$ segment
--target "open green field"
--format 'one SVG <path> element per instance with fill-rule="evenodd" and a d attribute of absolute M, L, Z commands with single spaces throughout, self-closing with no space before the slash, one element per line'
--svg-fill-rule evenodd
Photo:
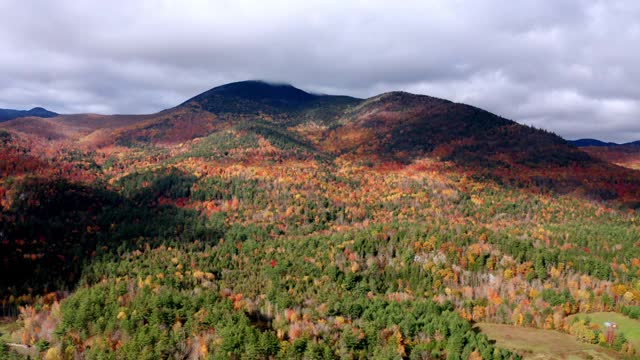
<path fill-rule="evenodd" d="M 627 339 L 634 347 L 636 351 L 640 351 L 640 320 L 634 320 L 622 314 L 613 312 L 598 312 L 596 313 L 583 314 L 573 315 L 583 318 L 589 317 L 592 323 L 595 323 L 599 325 L 604 329 L 604 322 L 612 322 L 616 323 L 618 327 L 618 331 L 623 332 Z"/>
<path fill-rule="evenodd" d="M 524 359 L 621 359 L 620 355 L 614 352 L 599 346 L 590 344 L 582 343 L 570 335 L 551 330 L 547 330 L 519 327 L 508 325 L 484 323 L 480 323 L 478 326 L 482 332 L 486 334 L 491 340 L 495 340 L 498 346 L 513 350 L 523 355 Z"/>

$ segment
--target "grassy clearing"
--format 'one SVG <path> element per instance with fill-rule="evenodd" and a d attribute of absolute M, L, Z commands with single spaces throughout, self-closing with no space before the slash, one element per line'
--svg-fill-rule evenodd
<path fill-rule="evenodd" d="M 7 353 L 0 353 L 0 359 L 34 359 L 42 357 L 35 347 L 26 348 L 21 346 L 11 346 L 6 347 Z M 20 343 L 19 339 L 12 337 L 12 333 L 15 332 L 21 328 L 21 323 L 7 319 L 0 319 L 0 343 L 8 344 L 13 343 Z"/>
<path fill-rule="evenodd" d="M 596 323 L 604 330 L 604 322 L 613 322 L 617 324 L 619 331 L 623 332 L 626 337 L 631 344 L 638 351 L 640 351 L 640 320 L 635 320 L 619 313 L 611 312 L 596 312 L 598 313 L 579 314 L 573 316 L 584 318 L 589 317 L 592 323 Z"/>
<path fill-rule="evenodd" d="M 0 320 L 0 341 L 7 342 L 12 342 L 11 335 L 11 333 L 19 329 L 21 327 L 20 326 L 17 322 L 13 321 L 6 321 Z"/>
<path fill-rule="evenodd" d="M 525 359 L 618 359 L 622 358 L 619 354 L 596 345 L 582 343 L 570 335 L 550 330 L 518 327 L 507 325 L 498 324 L 480 323 L 478 326 L 482 332 L 486 334 L 490 339 L 495 340 L 498 346 L 510 349 L 522 354 Z"/>

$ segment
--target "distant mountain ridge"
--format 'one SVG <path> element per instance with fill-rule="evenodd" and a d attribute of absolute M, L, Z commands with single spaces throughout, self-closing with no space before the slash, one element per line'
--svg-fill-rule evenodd
<path fill-rule="evenodd" d="M 567 140 L 572 144 L 578 147 L 605 147 L 626 146 L 640 146 L 640 140 L 625 143 L 605 142 L 597 139 L 585 138 L 584 139 L 572 140 Z"/>
<path fill-rule="evenodd" d="M 41 107 L 35 107 L 29 110 L 0 109 L 0 122 L 11 120 L 18 118 L 25 117 L 32 117 L 51 118 L 59 115 L 58 114 Z"/>

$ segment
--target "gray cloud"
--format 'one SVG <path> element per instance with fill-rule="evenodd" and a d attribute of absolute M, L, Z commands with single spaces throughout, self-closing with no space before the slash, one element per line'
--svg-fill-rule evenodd
<path fill-rule="evenodd" d="M 640 140 L 640 52 L 636 48 L 640 41 L 640 5 L 637 1 L 527 0 L 508 2 L 493 0 L 463 1 L 323 1 L 139 0 L 85 1 L 3 0 L 0 9 L 0 107 L 27 108 L 38 105 L 60 112 L 142 113 L 158 111 L 177 104 L 202 91 L 227 82 L 255 78 L 288 82 L 307 90 L 365 97 L 392 90 L 404 90 L 465 102 L 521 122 L 551 130 L 567 138 L 594 137 L 616 141 Z"/>

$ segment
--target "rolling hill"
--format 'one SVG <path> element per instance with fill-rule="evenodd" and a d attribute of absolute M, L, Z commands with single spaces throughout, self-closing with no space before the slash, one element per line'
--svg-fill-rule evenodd
<path fill-rule="evenodd" d="M 579 140 L 571 141 L 571 143 L 578 147 L 583 151 L 595 158 L 614 164 L 631 169 L 640 170 L 640 141 L 635 141 L 624 143 L 605 142 L 593 139 L 581 139 Z"/>
<path fill-rule="evenodd" d="M 632 169 L 640 170 L 640 147 L 636 144 L 629 145 L 603 146 L 596 146 L 583 147 L 580 149 L 595 158 L 624 167 Z"/>

